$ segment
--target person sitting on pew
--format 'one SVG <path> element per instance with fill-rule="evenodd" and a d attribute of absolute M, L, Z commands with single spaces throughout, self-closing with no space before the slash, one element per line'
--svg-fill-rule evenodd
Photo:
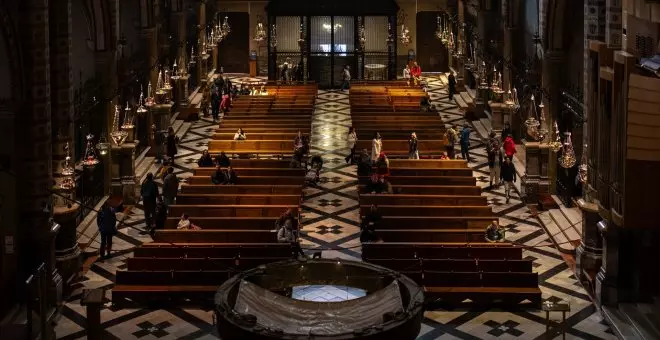
<path fill-rule="evenodd" d="M 379 132 L 375 132 L 372 141 L 371 159 L 372 163 L 375 163 L 381 153 L 382 147 L 382 140 L 381 136 Z"/>
<path fill-rule="evenodd" d="M 361 230 L 363 230 L 371 226 L 375 229 L 382 219 L 382 216 L 378 210 L 378 209 L 377 205 L 371 205 L 370 210 L 362 219 L 362 222 L 360 226 Z"/>
<path fill-rule="evenodd" d="M 504 242 L 505 238 L 505 228 L 501 227 L 499 224 L 498 220 L 493 220 L 491 224 L 487 227 L 486 231 L 486 235 L 485 237 L 487 241 L 492 242 Z"/>
<path fill-rule="evenodd" d="M 293 249 L 293 254 L 294 258 L 299 256 L 303 258 L 306 257 L 300 245 L 298 235 L 298 231 L 294 227 L 292 219 L 286 219 L 283 225 L 277 233 L 277 241 L 281 243 L 290 243 Z"/>
<path fill-rule="evenodd" d="M 449 158 L 447 154 L 447 152 L 443 152 L 439 157 L 440 160 L 449 160 Z"/>
<path fill-rule="evenodd" d="M 386 180 L 384 176 L 380 176 L 377 174 L 373 174 L 371 177 L 371 182 L 367 185 L 365 189 L 366 193 L 375 194 L 392 194 L 392 187 L 390 183 Z"/>
<path fill-rule="evenodd" d="M 406 65 L 403 71 L 403 78 L 406 82 L 407 86 L 410 86 L 411 82 L 411 72 L 409 64 L 406 64 Z"/>
<path fill-rule="evenodd" d="M 211 180 L 213 184 L 218 185 L 225 184 L 226 180 L 225 172 L 223 171 L 222 167 L 218 165 L 215 172 L 211 176 Z"/>
<path fill-rule="evenodd" d="M 197 163 L 199 167 L 212 167 L 214 164 L 213 160 L 211 156 L 208 151 L 209 150 L 204 150 L 200 158 Z"/>
<path fill-rule="evenodd" d="M 160 229 L 164 229 L 168 215 L 167 206 L 163 201 L 162 197 L 158 197 L 157 201 L 155 219 L 154 217 L 155 223 L 155 227 L 149 229 L 149 232 L 152 237 L 154 236 L 156 230 Z"/>
<path fill-rule="evenodd" d="M 194 224 L 189 220 L 189 216 L 186 214 L 182 214 L 181 218 L 177 225 L 177 229 L 180 230 L 200 230 L 202 229 L 198 226 Z"/>
<path fill-rule="evenodd" d="M 294 152 L 301 150 L 303 153 L 304 155 L 304 149 L 305 145 L 304 144 L 302 132 L 299 129 L 298 131 L 295 137 L 294 136 L 293 146 Z"/>
<path fill-rule="evenodd" d="M 360 236 L 360 241 L 361 243 L 370 242 L 380 242 L 381 240 L 379 236 L 377 235 L 376 230 L 374 225 L 369 225 L 361 231 Z"/>
<path fill-rule="evenodd" d="M 413 66 L 411 69 L 411 75 L 414 85 L 419 85 L 421 81 L 421 76 L 422 70 L 421 68 L 416 61 L 413 62 Z"/>
<path fill-rule="evenodd" d="M 358 164 L 357 168 L 357 172 L 358 176 L 368 176 L 370 175 L 372 171 L 371 162 L 370 156 L 367 150 L 368 149 L 363 149 Z"/>
<path fill-rule="evenodd" d="M 287 209 L 283 214 L 279 216 L 275 223 L 275 230 L 279 231 L 280 229 L 284 227 L 286 223 L 291 223 L 293 226 L 295 219 L 292 209 Z"/>
<path fill-rule="evenodd" d="M 385 153 L 381 152 L 375 164 L 377 174 L 383 176 L 389 176 L 390 172 L 390 165 L 389 160 Z"/>
<path fill-rule="evenodd" d="M 267 96 L 269 94 L 265 87 L 265 85 L 262 85 L 260 91 L 260 93 L 259 94 L 263 96 Z"/>
<path fill-rule="evenodd" d="M 246 134 L 242 128 L 239 128 L 237 132 L 235 134 L 233 139 L 236 140 L 245 140 L 247 139 Z"/>
<path fill-rule="evenodd" d="M 427 94 L 421 98 L 420 103 L 420 111 L 423 112 L 431 112 L 432 106 L 433 106 L 430 100 L 430 96 Z"/>
<path fill-rule="evenodd" d="M 235 185 L 237 182 L 237 177 L 236 173 L 231 166 L 229 166 L 224 170 L 225 176 L 225 182 L 222 184 L 229 185 Z"/>
<path fill-rule="evenodd" d="M 217 166 L 224 167 L 228 167 L 231 165 L 231 161 L 226 155 L 224 151 L 220 151 L 222 152 L 216 157 L 215 161 L 215 165 Z"/>

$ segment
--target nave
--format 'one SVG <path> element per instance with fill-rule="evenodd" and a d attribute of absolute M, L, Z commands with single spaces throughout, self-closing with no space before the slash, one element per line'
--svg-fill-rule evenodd
<path fill-rule="evenodd" d="M 352 122 L 348 93 L 334 90 L 330 91 L 319 90 L 316 99 L 311 129 L 311 155 L 322 155 L 324 161 L 319 186 L 305 188 L 301 215 L 304 248 L 336 249 L 323 251 L 323 257 L 360 260 L 358 181 L 356 167 L 345 163 L 344 158 L 349 151 L 345 137 Z M 131 339 L 186 339 L 217 338 L 211 311 L 191 308 L 155 309 L 119 309 L 111 303 L 111 293 L 118 271 L 124 271 L 136 247 L 151 240 L 144 230 L 144 216 L 138 206 L 131 213 L 115 242 L 115 252 L 109 260 L 92 263 L 77 291 L 63 308 L 62 317 L 57 327 L 58 339 L 78 339 L 84 336 L 84 310 L 79 301 L 82 288 L 107 288 L 107 301 L 102 312 L 102 323 L 108 338 Z M 507 205 L 502 188 L 492 191 L 483 191 L 488 203 L 502 225 L 516 224 L 507 234 L 508 239 L 529 246 L 522 254 L 525 259 L 533 261 L 533 271 L 539 274 L 539 284 L 545 300 L 570 302 L 571 310 L 567 322 L 568 337 L 599 339 L 613 339 L 611 333 L 598 316 L 590 299 L 572 274 L 565 258 L 552 247 L 547 235 L 515 193 Z M 495 310 L 484 311 L 453 309 L 426 312 L 419 339 L 437 339 L 546 338 L 545 315 L 540 311 L 499 312 Z M 209 139 L 217 127 L 210 119 L 205 118 L 191 124 L 187 131 L 182 131 L 179 158 L 175 171 L 180 178 L 193 176 L 199 156 L 208 146 Z M 438 80 L 429 79 L 429 92 L 445 124 L 463 125 L 463 117 L 454 103 L 447 100 L 445 86 Z M 483 137 L 473 132 L 470 146 L 472 159 L 470 163 L 477 185 L 483 188 L 489 186 Z M 236 83 L 248 80 L 244 77 L 233 77 Z"/>

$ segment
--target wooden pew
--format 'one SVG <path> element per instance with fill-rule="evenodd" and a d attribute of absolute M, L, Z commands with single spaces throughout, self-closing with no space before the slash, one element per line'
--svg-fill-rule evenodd
<path fill-rule="evenodd" d="M 306 170 L 297 168 L 288 168 L 288 166 L 284 168 L 240 168 L 233 166 L 231 167 L 236 173 L 240 180 L 240 176 L 266 176 L 270 177 L 285 176 L 304 176 Z M 214 174 L 217 168 L 208 168 L 198 168 L 194 169 L 194 176 L 210 176 Z"/>
<path fill-rule="evenodd" d="M 410 271 L 414 270 L 423 271 L 466 272 L 533 272 L 532 261 L 526 260 L 492 259 L 420 259 L 372 259 L 368 262 L 398 271 Z"/>
<path fill-rule="evenodd" d="M 390 167 L 395 168 L 414 168 L 418 169 L 457 168 L 470 168 L 465 160 L 418 160 L 400 159 L 390 160 Z"/>
<path fill-rule="evenodd" d="M 413 130 L 403 130 L 399 131 L 385 130 L 374 128 L 370 128 L 360 127 L 357 131 L 358 140 L 366 140 L 371 141 L 375 133 L 379 132 L 384 141 L 393 140 L 407 140 L 410 136 L 410 134 Z M 444 128 L 430 128 L 426 129 L 422 127 L 414 130 L 419 138 L 421 140 L 442 140 L 444 137 Z"/>
<path fill-rule="evenodd" d="M 249 140 L 277 140 L 275 139 L 284 140 L 293 140 L 297 136 L 297 132 L 288 132 L 284 133 L 271 132 L 267 133 L 249 133 Z M 211 137 L 212 140 L 233 140 L 235 133 L 214 133 Z M 309 136 L 309 134 L 304 134 L 304 136 Z"/>
<path fill-rule="evenodd" d="M 491 207 L 487 206 L 429 206 L 411 205 L 407 206 L 403 205 L 380 205 L 379 208 L 380 213 L 384 216 L 423 216 L 427 217 L 438 216 L 451 216 L 456 217 L 463 216 L 467 217 L 478 216 L 488 217 L 489 216 L 494 216 Z M 364 216 L 370 211 L 370 205 L 361 205 L 361 215 Z"/>
<path fill-rule="evenodd" d="M 477 230 L 472 229 L 468 230 L 454 229 L 407 229 L 380 229 L 377 232 L 384 242 L 392 241 L 397 242 L 407 242 L 411 243 L 420 242 L 455 242 L 459 243 L 478 242 L 485 242 L 485 232 L 483 229 Z"/>
<path fill-rule="evenodd" d="M 189 219 L 204 230 L 215 229 L 253 230 L 271 230 L 275 229 L 275 219 L 271 217 L 194 217 Z M 176 229 L 180 219 L 177 215 L 166 219 L 165 229 Z M 294 227 L 298 226 L 298 221 L 294 219 Z"/>
<path fill-rule="evenodd" d="M 304 185 L 304 177 L 294 176 L 280 176 L 276 177 L 258 176 L 239 176 L 237 180 L 238 185 Z M 210 176 L 191 176 L 186 179 L 188 184 L 199 185 L 209 185 L 213 184 Z"/>
<path fill-rule="evenodd" d="M 476 186 L 476 178 L 472 177 L 441 176 L 427 176 L 423 177 L 419 176 L 389 176 L 388 179 L 393 186 L 404 185 L 424 186 L 425 185 L 441 185 L 464 186 Z M 365 184 L 369 183 L 371 179 L 365 176 L 361 176 L 359 179 L 359 184 Z"/>
<path fill-rule="evenodd" d="M 242 141 L 226 140 L 209 140 L 208 145 L 209 152 L 213 154 L 223 151 L 228 154 L 271 154 L 280 155 L 293 153 L 293 140 L 248 140 L 250 139 Z"/>
<path fill-rule="evenodd" d="M 222 194 L 179 194 L 176 199 L 176 203 L 179 205 L 291 205 L 300 204 L 301 199 L 301 195 L 272 195 L 268 194 L 264 195 L 244 195 Z"/>
<path fill-rule="evenodd" d="M 522 259 L 522 248 L 508 243 L 417 243 L 408 243 L 387 242 L 383 243 L 364 243 L 362 246 L 362 255 L 365 260 L 378 259 L 411 259 L 415 258 L 432 259 L 505 259 L 518 260 Z"/>
<path fill-rule="evenodd" d="M 247 124 L 262 123 L 286 123 L 307 122 L 311 122 L 311 115 L 276 115 L 272 114 L 270 115 L 232 115 L 223 117 L 221 125 L 238 122 L 243 122 Z"/>
<path fill-rule="evenodd" d="M 399 156 L 403 155 L 408 156 L 409 146 L 408 140 L 383 140 L 382 144 L 383 144 L 382 150 L 390 157 L 390 155 L 395 156 Z M 444 141 L 442 140 L 420 140 L 418 143 L 418 149 L 420 154 L 441 154 L 445 152 Z M 364 149 L 371 150 L 372 142 L 371 140 L 359 140 L 357 144 L 357 149 L 359 150 Z"/>
<path fill-rule="evenodd" d="M 231 159 L 231 166 L 237 169 L 242 168 L 272 168 L 276 169 L 281 168 L 288 168 L 290 162 L 286 160 L 266 159 Z M 214 169 L 216 167 L 206 167 Z"/>
<path fill-rule="evenodd" d="M 268 194 L 291 195 L 300 194 L 302 191 L 302 185 L 221 185 L 209 184 L 205 185 L 183 184 L 181 187 L 181 194 L 222 194 L 247 195 Z"/>
<path fill-rule="evenodd" d="M 275 218 L 280 216 L 283 212 L 289 209 L 297 211 L 299 205 L 213 205 L 169 205 L 169 216 L 180 216 L 186 213 L 192 221 L 197 217 L 271 217 Z"/>
<path fill-rule="evenodd" d="M 473 173 L 473 170 L 469 168 L 439 168 L 435 169 L 429 168 L 423 168 L 419 169 L 414 167 L 406 168 L 396 167 L 392 167 L 390 162 L 390 176 L 418 176 L 422 177 L 435 176 L 467 177 L 472 177 Z"/>
<path fill-rule="evenodd" d="M 481 189 L 476 186 L 454 186 L 432 185 L 421 185 L 417 186 L 413 185 L 393 185 L 392 188 L 394 194 L 411 195 L 457 195 L 468 196 L 481 195 Z M 366 185 L 359 185 L 358 189 L 360 193 L 365 193 Z"/>
<path fill-rule="evenodd" d="M 384 216 L 378 225 L 378 230 L 391 229 L 473 229 L 479 229 L 485 232 L 485 228 L 497 218 L 494 214 L 490 216 Z"/>
<path fill-rule="evenodd" d="M 282 243 L 257 243 L 253 242 L 247 243 L 200 244 L 178 243 L 163 243 L 153 242 L 144 244 L 134 250 L 134 257 L 221 257 L 225 258 L 244 257 L 286 257 L 292 255 L 292 249 L 290 244 Z"/>
<path fill-rule="evenodd" d="M 487 206 L 487 196 L 467 196 L 445 195 L 411 195 L 399 194 L 395 195 L 389 194 L 360 194 L 359 199 L 361 205 L 404 205 L 449 206 Z"/>
<path fill-rule="evenodd" d="M 311 123 L 307 126 L 297 126 L 291 127 L 273 126 L 267 127 L 269 126 L 251 127 L 248 131 L 244 126 L 244 130 L 248 133 L 247 134 L 248 141 L 250 138 L 250 133 L 280 133 L 278 132 L 286 133 L 296 133 L 299 131 L 304 134 L 308 135 L 311 130 Z M 215 133 L 231 133 L 233 139 L 233 135 L 238 129 L 238 127 L 227 127 L 221 126 L 215 129 Z"/>
<path fill-rule="evenodd" d="M 155 242 L 199 243 L 244 243 L 248 242 L 277 243 L 276 230 L 243 230 L 221 229 L 197 230 L 187 230 L 165 229 L 156 231 L 153 237 Z"/>
<path fill-rule="evenodd" d="M 269 122 L 261 121 L 253 122 L 242 120 L 234 120 L 232 121 L 222 122 L 219 127 L 228 128 L 232 128 L 236 130 L 242 127 L 247 134 L 249 140 L 249 133 L 255 129 L 260 128 L 274 129 L 287 128 L 291 128 L 299 130 L 310 127 L 310 122 L 306 121 L 290 121 L 286 122 L 278 121 Z"/>
<path fill-rule="evenodd" d="M 129 271 L 184 271 L 189 270 L 212 271 L 225 270 L 229 267 L 238 271 L 250 269 L 264 264 L 291 259 L 291 255 L 287 257 L 275 258 L 268 257 L 262 258 L 249 258 L 245 257 L 235 258 L 211 258 L 205 257 L 201 258 L 165 257 L 161 258 L 149 257 L 135 257 L 127 259 L 127 266 Z"/>

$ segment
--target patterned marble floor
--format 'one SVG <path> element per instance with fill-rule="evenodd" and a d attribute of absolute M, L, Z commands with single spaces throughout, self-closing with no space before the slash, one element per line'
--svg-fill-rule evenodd
<path fill-rule="evenodd" d="M 344 157 L 349 152 L 345 139 L 351 120 L 347 93 L 339 91 L 319 91 L 312 124 L 312 153 L 323 156 L 324 164 L 319 185 L 305 190 L 305 200 L 303 204 L 303 247 L 321 249 L 324 258 L 360 259 L 359 226 L 356 167 L 345 164 Z M 116 240 L 115 254 L 109 260 L 94 263 L 63 308 L 56 330 L 58 339 L 85 339 L 85 311 L 79 301 L 82 288 L 107 288 L 107 299 L 101 314 L 105 339 L 218 339 L 213 324 L 213 312 L 208 310 L 181 308 L 152 310 L 146 309 L 116 309 L 109 298 L 116 272 L 126 269 L 125 259 L 132 256 L 132 249 L 151 238 L 144 233 L 144 216 L 138 206 L 128 218 Z M 615 339 L 589 298 L 536 219 L 532 218 L 516 193 L 507 205 L 502 188 L 483 192 L 503 225 L 512 224 L 508 238 L 527 247 L 523 255 L 534 262 L 534 270 L 538 272 L 544 299 L 552 301 L 568 301 L 572 306 L 565 325 L 568 339 Z M 546 332 L 545 313 L 534 310 L 502 311 L 497 310 L 481 311 L 456 309 L 427 311 L 418 340 L 443 339 L 544 339 L 561 338 L 557 327 Z M 194 123 L 182 139 L 176 172 L 182 179 L 191 175 L 200 152 L 207 147 L 208 138 L 216 126 L 210 120 L 204 119 Z M 429 78 L 429 93 L 446 124 L 463 124 L 463 119 L 455 104 L 447 100 L 447 94 L 440 81 Z M 471 142 L 472 159 L 471 166 L 480 186 L 488 187 L 488 171 L 484 146 L 480 138 L 473 136 Z M 235 84 L 251 78 L 234 77 Z M 553 321 L 561 316 L 553 315 Z"/>

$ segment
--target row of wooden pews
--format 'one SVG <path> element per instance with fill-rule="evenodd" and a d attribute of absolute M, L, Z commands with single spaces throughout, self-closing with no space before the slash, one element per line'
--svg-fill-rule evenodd
<path fill-rule="evenodd" d="M 226 133 L 216 131 L 209 144 L 210 153 L 237 153 L 243 157 L 231 159 L 231 165 L 238 177 L 236 185 L 214 185 L 210 178 L 216 168 L 197 168 L 182 186 L 175 204 L 170 206 L 165 230 L 156 230 L 153 242 L 142 245 L 135 250 L 134 257 L 127 260 L 127 270 L 116 272 L 116 286 L 112 289 L 113 303 L 122 306 L 129 306 L 133 304 L 183 304 L 206 305 L 212 303 L 212 298 L 219 285 L 238 272 L 263 264 L 293 258 L 292 246 L 288 243 L 282 244 L 277 242 L 275 222 L 280 215 L 289 209 L 297 216 L 301 204 L 304 179 L 304 169 L 289 169 L 289 160 L 249 158 L 245 157 L 285 154 L 291 150 L 277 149 L 233 149 L 212 142 L 226 142 L 246 145 L 251 141 L 271 141 L 267 139 L 256 139 L 256 125 L 261 124 L 267 132 L 279 138 L 285 133 L 296 133 L 279 124 L 288 117 L 296 117 L 308 125 L 300 125 L 299 129 L 308 133 L 311 123 L 311 109 L 292 115 L 283 114 L 271 105 L 258 113 L 248 106 L 237 105 L 223 119 L 218 130 L 229 129 Z M 281 86 L 273 93 L 302 98 L 310 96 L 309 86 Z M 188 215 L 191 222 L 202 230 L 177 230 L 177 226 L 182 214 Z M 247 133 L 248 140 L 233 142 L 233 133 L 241 126 Z M 235 102 L 254 101 L 254 97 L 243 96 Z M 290 141 L 273 139 L 278 143 L 285 143 Z"/>
<path fill-rule="evenodd" d="M 485 230 L 490 223 L 497 218 L 488 205 L 467 163 L 463 160 L 424 159 L 420 160 L 390 159 L 390 174 L 387 179 L 391 184 L 393 194 L 373 194 L 365 192 L 365 186 L 371 180 L 367 176 L 359 178 L 359 199 L 361 216 L 366 216 L 374 204 L 383 218 L 377 223 L 376 232 L 383 242 L 363 243 L 362 254 L 364 260 L 404 273 L 424 287 L 427 300 L 454 307 L 468 301 L 480 306 L 497 305 L 511 306 L 525 302 L 540 308 L 541 292 L 538 286 L 538 274 L 532 271 L 532 261 L 522 259 L 522 248 L 509 243 L 490 243 L 485 240 Z M 403 120 L 410 119 L 411 113 L 394 113 L 389 116 Z M 383 137 L 383 152 L 391 154 L 390 145 L 395 144 Z M 363 113 L 354 116 L 353 124 L 359 132 L 364 126 L 356 118 Z M 390 131 L 380 126 L 382 136 L 387 136 Z M 427 123 L 442 125 L 440 117 L 436 116 L 437 123 Z M 411 131 L 419 131 L 415 126 L 411 126 Z M 424 155 L 424 151 L 420 147 L 420 154 Z"/>
<path fill-rule="evenodd" d="M 404 82 L 383 82 L 375 84 L 352 85 L 349 96 L 353 126 L 357 130 L 358 140 L 357 150 L 366 149 L 371 151 L 371 142 L 376 132 L 379 132 L 383 140 L 384 149 L 389 157 L 408 157 L 408 142 L 411 132 L 415 132 L 419 140 L 418 146 L 420 155 L 431 156 L 438 156 L 445 151 L 443 139 L 445 130 L 443 122 L 436 113 L 420 112 L 420 101 L 426 94 L 420 87 L 408 87 Z"/>

